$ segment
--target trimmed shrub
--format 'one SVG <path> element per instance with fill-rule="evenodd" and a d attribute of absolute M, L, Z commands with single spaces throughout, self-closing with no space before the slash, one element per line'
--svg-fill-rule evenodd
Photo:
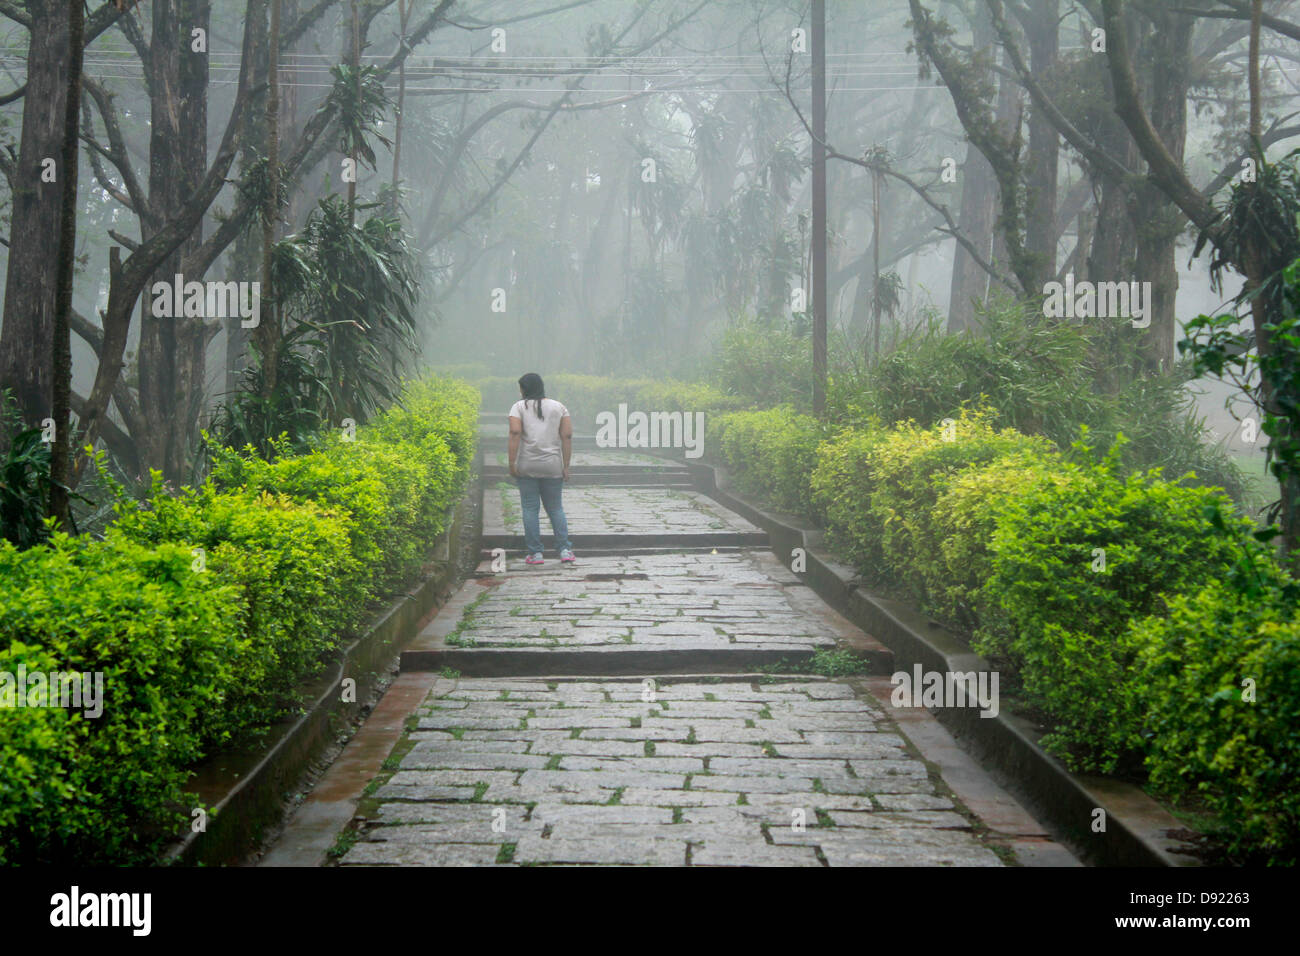
<path fill-rule="evenodd" d="M 876 576 L 894 580 L 910 589 L 925 604 L 930 605 L 930 585 L 945 583 L 947 570 L 941 552 L 941 531 L 932 523 L 937 500 L 954 478 L 962 472 L 1013 455 L 1023 459 L 1043 458 L 1053 451 L 1050 442 L 1009 429 L 995 430 L 992 425 L 995 411 L 962 409 L 950 424 L 926 429 L 909 422 L 886 431 L 870 451 L 871 490 L 862 493 L 870 498 L 868 517 L 871 533 L 877 534 L 883 563 Z"/>
<path fill-rule="evenodd" d="M 79 711 L 45 707 L 33 711 L 0 707 L 5 744 L 18 750 L 21 759 L 0 765 L 0 820 L 17 819 L 16 825 L 0 827 L 0 853 L 11 863 L 67 858 L 79 862 L 139 862 L 149 857 L 187 813 L 181 811 L 187 767 L 202 756 L 204 739 L 214 737 L 227 718 L 221 712 L 242 675 L 238 669 L 250 641 L 237 631 L 244 600 L 238 588 L 193 570 L 190 549 L 172 543 L 149 548 L 117 536 L 103 542 L 57 534 L 45 546 L 19 551 L 7 543 L 0 544 L 0 633 L 5 637 L 0 669 L 14 672 L 20 663 L 50 671 L 103 672 L 103 713 L 92 720 Z"/>
<path fill-rule="evenodd" d="M 417 571 L 431 541 L 445 529 L 445 511 L 465 487 L 476 438 L 477 406 L 472 390 L 461 384 L 433 380 L 415 384 L 404 393 L 402 406 L 384 412 L 347 442 L 336 436 L 316 452 L 264 461 L 251 450 L 214 449 L 213 482 L 222 489 L 286 496 L 301 503 L 310 503 L 347 518 L 352 550 L 369 593 L 386 593 L 408 580 Z"/>
<path fill-rule="evenodd" d="M 157 478 L 144 501 L 119 500 L 116 520 L 102 540 L 54 534 L 47 545 L 22 550 L 0 541 L 0 671 L 103 673 L 103 714 L 91 719 L 75 708 L 0 706 L 0 862 L 143 863 L 151 860 L 187 819 L 194 801 L 183 789 L 194 764 L 223 741 L 258 733 L 295 703 L 299 681 L 313 674 L 376 598 L 417 569 L 467 479 L 474 453 L 477 395 L 464 385 L 434 380 L 409 385 L 401 406 L 382 413 L 346 443 L 337 439 L 309 454 L 264 461 L 251 454 L 217 449 L 213 480 L 170 497 Z M 15 682 L 0 678 L 0 698 Z"/>
<path fill-rule="evenodd" d="M 798 413 L 790 405 L 764 411 L 732 412 L 713 419 L 709 429 L 710 447 L 718 451 L 744 490 L 764 496 L 779 508 L 801 514 L 809 512 L 811 495 L 809 481 L 816 463 L 817 448 L 825 436 L 825 427 L 812 417 Z"/>
<path fill-rule="evenodd" d="M 1275 566 L 1271 554 L 1259 554 L 1256 563 L 1264 585 L 1247 593 L 1226 582 L 1213 582 L 1197 593 L 1170 598 L 1167 616 L 1146 618 L 1134 627 L 1134 643 L 1139 646 L 1149 751 L 1146 762 L 1153 785 L 1168 795 L 1198 789 L 1219 819 L 1228 850 L 1250 862 L 1294 865 L 1300 857 L 1300 794 L 1295 787 L 1300 748 L 1300 585 Z"/>
<path fill-rule="evenodd" d="M 885 431 L 875 428 L 845 429 L 820 447 L 816 466 L 810 479 L 814 516 L 824 520 L 829 542 L 843 553 L 864 573 L 878 573 L 881 566 L 880 538 L 871 507 L 871 493 L 875 480 L 872 470 L 872 452 L 885 438 Z"/>
<path fill-rule="evenodd" d="M 349 520 L 281 496 L 219 493 L 210 485 L 173 497 L 164 493 L 157 477 L 152 494 L 141 507 L 130 501 L 119 506 L 119 519 L 109 532 L 152 547 L 168 543 L 203 549 L 202 564 L 193 563 L 219 582 L 236 586 L 245 597 L 239 631 L 248 638 L 235 665 L 242 681 L 204 736 L 205 745 L 219 744 L 241 729 L 275 721 L 296 701 L 295 690 L 300 680 L 317 672 L 326 655 L 359 619 L 368 601 L 364 581 L 349 546 Z"/>
<path fill-rule="evenodd" d="M 1224 488 L 1238 501 L 1247 490 L 1240 469 L 1208 433 L 1187 385 L 1191 372 L 1185 363 L 1159 375 L 1143 371 L 1123 330 L 1124 322 L 1075 324 L 1045 319 L 1037 305 L 998 304 L 980 313 L 980 328 L 950 335 L 939 321 L 906 334 L 893 349 L 861 369 L 841 368 L 830 379 L 827 404 L 833 421 L 847 425 L 873 420 L 887 426 L 911 420 L 928 427 L 966 406 L 985 404 L 997 409 L 995 425 L 1049 438 L 1065 452 L 1085 425 L 1103 448 L 1110 446 L 1122 432 L 1127 438 L 1122 457 L 1128 469 L 1162 468 L 1167 476 L 1196 475 L 1190 483 Z"/>
<path fill-rule="evenodd" d="M 984 586 L 985 606 L 995 609 L 1003 618 L 982 628 L 975 646 L 981 653 L 1005 654 L 1019 671 L 1029 703 L 1048 716 L 1055 728 L 1042 742 L 1075 770 L 1109 772 L 1134 770 L 1141 750 L 1142 685 L 1135 669 L 1140 646 L 1129 622 L 1166 611 L 1166 597 L 1201 588 L 1230 571 L 1236 558 L 1231 543 L 1211 533 L 1203 512 L 1227 503 L 1218 492 L 1163 480 L 1156 471 L 1120 477 L 1117 448 L 1102 463 L 1071 466 L 1049 480 L 1032 486 L 1001 514 L 991 544 L 993 572 Z"/>
<path fill-rule="evenodd" d="M 969 631 L 976 630 L 985 616 L 982 598 L 983 584 L 993 572 L 989 545 L 1003 512 L 1040 483 L 1050 481 L 1062 466 L 1060 457 L 1035 446 L 1036 439 L 1027 439 L 1024 448 L 1013 448 L 1007 454 L 981 466 L 974 466 L 950 476 L 927 514 L 922 538 L 926 548 L 913 559 L 929 610 L 943 620 L 955 622 Z"/>

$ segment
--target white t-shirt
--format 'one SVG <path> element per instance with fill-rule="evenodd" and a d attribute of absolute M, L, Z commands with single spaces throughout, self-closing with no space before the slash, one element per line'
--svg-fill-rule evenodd
<path fill-rule="evenodd" d="M 516 469 L 518 474 L 529 477 L 563 477 L 563 456 L 560 435 L 561 420 L 570 415 L 564 404 L 549 398 L 540 399 L 541 415 L 539 419 L 535 400 L 519 400 L 510 409 L 509 416 L 520 419 L 523 432 L 516 460 Z"/>

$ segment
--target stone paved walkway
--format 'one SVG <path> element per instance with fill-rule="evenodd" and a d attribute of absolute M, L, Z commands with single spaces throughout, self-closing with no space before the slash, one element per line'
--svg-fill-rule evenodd
<path fill-rule="evenodd" d="M 711 682 L 516 680 L 441 680 L 417 712 L 418 722 L 403 742 L 400 766 L 362 805 L 363 838 L 342 857 L 342 865 L 386 864 L 597 863 L 676 865 L 999 865 L 999 857 L 972 834 L 972 824 L 891 726 L 880 705 L 841 681 Z"/>
<path fill-rule="evenodd" d="M 582 555 L 576 566 L 526 567 L 517 552 L 495 573 L 488 557 L 403 656 L 403 674 L 367 724 L 313 793 L 265 864 L 282 865 L 325 859 L 322 835 L 339 834 L 330 857 L 342 866 L 591 864 L 821 866 L 894 865 L 996 866 L 1015 862 L 1074 862 L 921 711 L 890 712 L 884 676 L 891 671 L 889 652 L 831 609 L 764 547 L 717 549 L 709 543 L 716 530 L 760 531 L 709 498 L 677 488 L 610 484 L 567 487 L 564 500 L 572 528 L 636 541 L 635 553 Z M 485 484 L 485 536 L 518 534 L 517 491 Z M 815 655 L 851 651 L 863 660 L 863 677 L 818 678 L 805 666 Z M 603 482 L 615 457 L 589 453 L 576 466 Z M 645 535 L 672 533 L 674 553 L 643 553 Z M 778 663 L 760 674 L 756 649 Z M 944 782 L 939 767 L 952 769 L 958 793 Z M 460 674 L 442 666 L 454 654 Z M 921 751 L 899 728 L 908 726 Z"/>
<path fill-rule="evenodd" d="M 761 530 L 740 516 L 696 492 L 670 488 L 578 486 L 564 489 L 564 507 L 571 535 L 685 535 L 722 532 L 761 534 Z M 484 535 L 522 535 L 523 531 L 518 489 L 507 481 L 484 490 Z M 541 519 L 544 542 L 550 542 L 549 523 L 543 511 Z"/>
<path fill-rule="evenodd" d="M 551 560 L 540 568 L 527 567 L 519 558 L 511 561 L 506 575 L 477 579 L 483 590 L 459 621 L 457 631 L 446 639 L 447 645 L 464 647 L 577 646 L 587 647 L 645 645 L 682 649 L 754 647 L 795 651 L 834 646 L 835 629 L 819 617 L 802 611 L 816 596 L 769 554 L 741 552 L 586 558 L 572 568 Z"/>

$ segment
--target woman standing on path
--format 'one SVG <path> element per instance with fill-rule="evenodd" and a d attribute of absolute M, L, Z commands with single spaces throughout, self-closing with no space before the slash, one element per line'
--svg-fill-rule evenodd
<path fill-rule="evenodd" d="M 544 506 L 551 524 L 556 546 L 561 562 L 573 562 L 575 557 L 571 549 L 562 502 L 562 483 L 569 478 L 573 430 L 569 412 L 562 403 L 546 397 L 542 378 L 537 373 L 527 373 L 518 380 L 521 398 L 509 411 L 509 471 L 516 479 L 520 493 L 527 565 L 543 564 L 539 505 Z"/>

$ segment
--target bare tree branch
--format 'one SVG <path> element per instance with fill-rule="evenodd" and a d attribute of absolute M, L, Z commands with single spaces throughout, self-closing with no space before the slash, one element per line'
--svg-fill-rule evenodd
<path fill-rule="evenodd" d="M 846 162 L 869 171 L 877 172 L 898 180 L 915 192 L 926 204 L 944 219 L 946 226 L 938 227 L 940 231 L 950 236 L 962 246 L 972 258 L 988 275 L 1014 292 L 1020 292 L 1020 286 L 999 270 L 981 254 L 978 248 L 962 233 L 947 206 L 931 197 L 926 188 L 906 175 L 891 168 L 887 165 L 842 153 L 826 141 L 817 139 L 809 122 L 795 100 L 790 88 L 790 74 L 788 69 L 782 89 L 785 97 L 810 138 L 826 151 L 827 158 Z"/>
<path fill-rule="evenodd" d="M 94 151 L 100 153 L 114 165 L 122 179 L 126 195 L 130 200 L 123 203 L 138 215 L 144 225 L 151 227 L 156 224 L 156 218 L 148 202 L 147 197 L 134 172 L 129 156 L 113 102 L 113 96 L 89 78 L 83 78 L 83 87 L 98 109 L 109 140 L 109 148 L 105 149 L 91 137 L 89 127 L 82 138 Z M 96 174 L 103 184 L 105 177 L 100 177 L 96 161 Z M 89 108 L 87 104 L 87 120 L 89 120 Z M 111 193 L 115 191 L 104 185 Z"/>

